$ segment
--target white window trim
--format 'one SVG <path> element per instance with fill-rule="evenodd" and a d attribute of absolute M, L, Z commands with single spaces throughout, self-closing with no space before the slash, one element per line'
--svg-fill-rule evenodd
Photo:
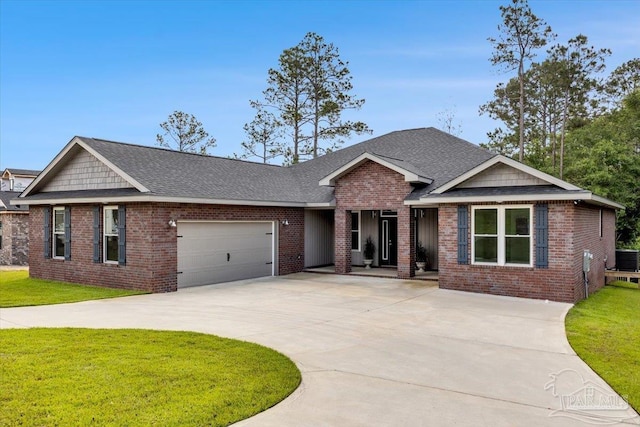
<path fill-rule="evenodd" d="M 103 263 L 108 264 L 118 264 L 118 260 L 107 260 L 107 237 L 114 236 L 114 234 L 107 234 L 106 230 L 106 226 L 107 222 L 106 219 L 108 210 L 114 210 L 118 213 L 118 206 L 111 205 L 109 206 L 104 206 L 103 211 L 102 225 L 103 225 L 102 229 Z M 119 237 L 117 232 L 115 236 Z"/>
<path fill-rule="evenodd" d="M 65 231 L 64 226 L 66 218 L 65 217 L 65 207 L 53 207 L 52 212 L 51 226 L 52 236 L 52 240 L 51 244 L 52 246 L 52 250 L 51 254 L 53 259 L 65 259 L 64 252 L 63 248 L 63 255 L 56 255 L 56 235 L 62 235 L 64 242 Z M 56 232 L 56 225 L 55 221 L 56 217 L 56 211 L 61 211 L 63 219 L 63 232 Z"/>
<path fill-rule="evenodd" d="M 362 231 L 361 222 L 361 211 L 351 211 L 350 214 L 357 214 L 358 219 L 357 221 L 358 241 L 358 245 L 357 249 L 355 249 L 351 248 L 352 252 L 361 252 L 362 248 L 361 241 L 362 241 L 361 236 Z M 351 230 L 351 235 L 353 240 L 353 219 L 352 221 Z"/>
<path fill-rule="evenodd" d="M 534 250 L 533 221 L 533 205 L 479 205 L 477 206 L 472 206 L 471 221 L 471 264 L 474 265 L 500 266 L 530 268 L 533 267 Z M 529 209 L 529 222 L 530 258 L 528 264 L 523 264 L 505 263 L 506 254 L 505 245 L 506 240 L 505 229 L 505 209 L 524 209 Z M 497 227 L 498 260 L 496 263 L 488 262 L 475 262 L 475 210 L 485 210 L 487 209 L 496 209 L 497 213 L 498 229 Z"/>

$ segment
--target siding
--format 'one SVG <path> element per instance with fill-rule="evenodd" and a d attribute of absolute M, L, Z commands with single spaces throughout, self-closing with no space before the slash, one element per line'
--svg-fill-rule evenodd
<path fill-rule="evenodd" d="M 423 244 L 427 250 L 430 263 L 427 268 L 434 270 L 438 270 L 438 212 L 437 208 L 431 208 L 427 209 L 421 209 L 424 213 L 424 217 L 421 217 L 420 213 L 418 213 L 417 220 L 418 238 L 417 240 Z"/>
<path fill-rule="evenodd" d="M 545 181 L 521 171 L 515 169 L 507 165 L 501 164 L 497 164 L 493 166 L 457 186 L 457 188 L 501 187 L 512 186 L 548 185 L 549 183 Z"/>
<path fill-rule="evenodd" d="M 305 260 L 304 267 L 310 267 L 334 264 L 334 214 L 333 210 L 305 210 L 304 231 L 305 238 L 304 245 Z"/>
<path fill-rule="evenodd" d="M 82 148 L 77 148 L 75 154 L 62 168 L 55 176 L 52 180 L 45 185 L 42 190 L 43 192 L 85 190 L 128 188 L 133 186 L 126 181 L 107 166 Z"/>

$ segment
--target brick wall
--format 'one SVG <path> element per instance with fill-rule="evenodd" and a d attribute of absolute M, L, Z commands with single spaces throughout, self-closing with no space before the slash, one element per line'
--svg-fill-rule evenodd
<path fill-rule="evenodd" d="M 607 255 L 609 260 L 613 260 L 615 241 L 615 214 L 610 210 L 605 210 L 603 236 L 599 238 L 599 209 L 582 206 L 576 207 L 572 201 L 567 202 L 548 202 L 549 210 L 549 268 L 461 265 L 457 261 L 457 205 L 444 205 L 439 208 L 439 285 L 443 288 L 494 294 L 568 302 L 574 302 L 584 297 L 584 290 L 582 272 L 582 255 L 585 248 L 595 254 L 590 275 L 590 293 L 604 285 L 604 256 Z M 532 226 L 535 231 L 535 215 Z M 471 230 L 469 230 L 469 242 L 471 242 Z M 469 244 L 469 258 L 471 253 Z"/>
<path fill-rule="evenodd" d="M 29 216 L 27 212 L 5 212 L 0 215 L 0 221 L 2 221 L 2 247 L 0 250 L 0 265 L 14 265 L 23 266 L 28 265 L 29 247 Z"/>
<path fill-rule="evenodd" d="M 336 207 L 335 214 L 335 261 L 337 273 L 345 273 L 351 270 L 351 235 L 350 212 L 361 210 L 396 210 L 398 214 L 398 276 L 404 278 L 412 276 L 415 270 L 415 253 L 412 247 L 413 219 L 410 207 L 404 205 L 404 199 L 412 190 L 411 185 L 404 181 L 404 176 L 373 161 L 367 161 L 336 181 L 335 190 Z"/>
<path fill-rule="evenodd" d="M 42 207 L 32 207 L 30 217 L 31 224 L 30 231 L 31 246 L 30 261 L 30 275 L 34 277 L 118 288 L 137 289 L 155 292 L 175 291 L 177 287 L 177 229 L 167 225 L 169 219 L 184 220 L 213 220 L 278 221 L 278 273 L 282 275 L 302 271 L 304 259 L 304 211 L 300 208 L 257 207 L 243 206 L 155 203 L 126 203 L 126 255 L 127 261 L 125 266 L 93 262 L 93 205 L 74 205 L 71 209 L 71 260 L 45 259 L 43 255 L 44 235 L 43 231 L 44 211 Z M 288 219 L 289 226 L 283 226 L 280 221 Z"/>

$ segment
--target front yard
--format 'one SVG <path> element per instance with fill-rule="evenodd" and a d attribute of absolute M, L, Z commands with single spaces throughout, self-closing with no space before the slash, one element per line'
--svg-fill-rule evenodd
<path fill-rule="evenodd" d="M 77 302 L 82 301 L 117 297 L 141 294 L 146 292 L 115 289 L 45 280 L 30 278 L 28 272 L 23 270 L 15 271 L 0 271 L 0 308 L 42 305 Z"/>
<path fill-rule="evenodd" d="M 587 299 L 579 302 L 570 310 L 565 320 L 568 339 L 575 352 L 620 395 L 627 398 L 629 403 L 636 411 L 640 411 L 640 291 L 635 283 L 615 282 L 598 291 Z"/>
<path fill-rule="evenodd" d="M 258 413 L 276 404 L 290 394 L 300 383 L 301 375 L 293 362 L 278 352 L 255 344 L 198 333 L 142 330 L 60 329 L 0 329 L 0 356 L 2 367 L 0 425 L 5 426 L 117 426 L 204 426 L 225 426 Z"/>

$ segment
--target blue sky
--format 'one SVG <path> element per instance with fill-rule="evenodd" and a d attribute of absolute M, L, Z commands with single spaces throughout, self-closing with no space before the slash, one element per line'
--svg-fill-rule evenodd
<path fill-rule="evenodd" d="M 437 115 L 444 110 L 453 111 L 462 129 L 461 137 L 476 143 L 485 142 L 487 132 L 497 126 L 488 117 L 478 115 L 478 106 L 491 99 L 495 85 L 510 78 L 490 66 L 489 59 L 492 49 L 486 37 L 496 36 L 500 19 L 499 6 L 507 1 L 310 1 L 306 2 L 236 1 L 58 1 L 0 0 L 0 167 L 43 169 L 75 134 L 153 146 L 161 122 L 176 109 L 195 115 L 219 143 L 212 153 L 223 157 L 239 151 L 244 135 L 242 126 L 254 116 L 248 100 L 259 98 L 266 85 L 267 69 L 275 67 L 281 50 L 296 45 L 308 31 L 316 32 L 339 48 L 342 59 L 350 62 L 355 94 L 367 100 L 362 110 L 349 116 L 367 122 L 376 136 L 395 130 L 440 125 Z M 609 71 L 640 54 L 640 1 L 529 1 L 533 11 L 551 25 L 561 42 L 583 32 L 594 46 L 610 48 L 614 53 L 607 61 Z M 348 143 L 359 142 L 367 137 L 355 136 Z"/>

